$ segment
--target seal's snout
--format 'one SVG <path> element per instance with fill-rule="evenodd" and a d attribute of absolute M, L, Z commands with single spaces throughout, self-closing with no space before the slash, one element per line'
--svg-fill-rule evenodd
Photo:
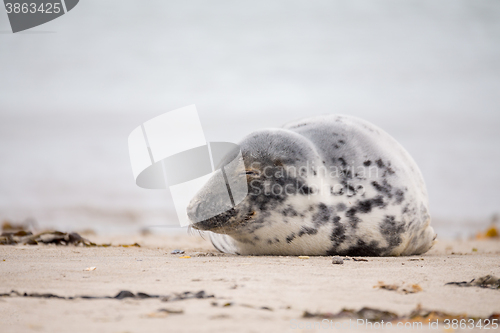
<path fill-rule="evenodd" d="M 190 203 L 187 208 L 187 214 L 194 228 L 202 230 L 209 230 L 210 225 L 206 222 L 212 220 L 210 219 L 216 215 L 212 210 L 216 207 L 212 207 L 210 199 L 205 200 L 201 200 L 195 197 Z"/>
<path fill-rule="evenodd" d="M 200 230 L 205 230 L 217 232 L 217 229 L 225 226 L 228 221 L 236 216 L 236 211 L 233 207 L 222 205 L 220 200 L 216 200 L 212 197 L 203 199 L 195 198 L 191 201 L 187 208 L 187 214 L 194 228 Z"/>
<path fill-rule="evenodd" d="M 221 182 L 222 176 L 219 169 L 215 174 L 194 197 L 189 204 L 186 211 L 192 225 L 195 229 L 215 231 L 215 230 L 224 226 L 236 213 L 232 203 L 228 194 L 226 183 L 222 181 Z"/>
<path fill-rule="evenodd" d="M 203 215 L 203 210 L 205 209 L 202 201 L 195 198 L 192 200 L 187 208 L 187 214 L 192 224 L 192 227 L 199 230 L 212 230 L 213 226 L 210 219 L 206 219 Z"/>
<path fill-rule="evenodd" d="M 232 207 L 223 207 L 220 202 L 222 201 L 217 194 L 211 193 L 211 195 L 204 195 L 206 194 L 195 196 L 191 201 L 187 208 L 187 213 L 188 217 L 195 228 L 201 223 L 206 221 L 218 215 L 225 210 Z"/>

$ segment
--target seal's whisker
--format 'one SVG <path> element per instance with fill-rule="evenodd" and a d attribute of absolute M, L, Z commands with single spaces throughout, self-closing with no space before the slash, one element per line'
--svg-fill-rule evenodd
<path fill-rule="evenodd" d="M 191 236 L 199 236 L 203 239 L 205 240 L 205 233 L 201 230 L 195 228 L 190 224 L 188 227 L 188 234 Z"/>
<path fill-rule="evenodd" d="M 189 226 L 188 224 L 188 235 L 193 236 L 194 236 L 197 230 L 190 224 Z"/>

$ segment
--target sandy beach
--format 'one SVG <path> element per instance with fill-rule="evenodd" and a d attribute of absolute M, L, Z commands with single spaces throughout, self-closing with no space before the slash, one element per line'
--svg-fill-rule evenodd
<path fill-rule="evenodd" d="M 236 256 L 217 253 L 209 242 L 198 236 L 181 235 L 177 236 L 138 235 L 113 237 L 90 236 L 97 243 L 112 243 L 112 247 L 97 247 L 38 245 L 0 246 L 0 293 L 8 294 L 0 298 L 0 323 L 2 332 L 233 332 L 266 332 L 331 331 L 336 330 L 334 326 L 320 328 L 309 325 L 323 321 L 322 317 L 303 318 L 305 310 L 311 314 L 333 314 L 345 308 L 357 311 L 365 307 L 392 312 L 400 316 L 407 315 L 418 306 L 429 311 L 441 311 L 451 315 L 463 314 L 470 317 L 487 318 L 500 311 L 500 291 L 486 288 L 444 285 L 448 282 L 467 281 L 486 275 L 500 276 L 500 242 L 495 240 L 469 241 L 440 241 L 426 254 L 412 257 L 358 258 L 344 258 L 344 264 L 332 264 L 332 257 L 258 257 Z M 78 296 L 113 297 L 123 290 L 162 296 L 157 298 L 87 299 Z M 73 299 L 34 297 L 22 297 L 24 293 L 50 294 Z M 368 331 L 373 330 L 363 326 L 350 327 L 349 331 Z M 137 242 L 141 247 L 119 247 L 118 244 L 132 244 Z M 185 254 L 170 254 L 176 249 L 184 250 Z M 392 286 L 394 290 L 379 288 L 380 284 Z M 442 331 L 446 328 L 441 324 L 437 330 Z M 414 331 L 428 330 L 425 326 Z M 332 323 L 348 321 L 333 320 Z"/>
<path fill-rule="evenodd" d="M 500 0 L 463 0 L 209 1 L 67 0 L 63 1 L 6 1 L 0 16 L 0 333 L 21 332 L 121 333 L 158 332 L 370 332 L 375 331 L 454 332 L 500 332 L 500 93 Z M 396 254 L 410 248 L 402 241 L 427 247 L 435 237 L 427 224 L 429 217 L 438 242 L 425 254 L 410 257 L 242 256 L 218 253 L 207 237 L 188 233 L 183 226 L 200 221 L 199 229 L 240 234 L 247 254 L 289 248 L 288 254 L 326 254 L 326 248 L 354 255 L 371 253 Z M 233 168 L 237 163 L 219 148 L 238 144 L 246 169 Z M 201 191 L 194 191 L 211 172 L 212 178 Z M 19 32 L 19 22 L 31 22 L 31 27 Z"/>

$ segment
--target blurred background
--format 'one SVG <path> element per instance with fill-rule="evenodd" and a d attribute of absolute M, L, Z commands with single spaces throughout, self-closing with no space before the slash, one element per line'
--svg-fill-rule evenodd
<path fill-rule="evenodd" d="M 32 219 L 42 228 L 52 227 L 64 230 L 94 229 L 99 232 L 129 232 L 156 225 L 156 230 L 179 231 L 169 191 L 141 189 L 135 185 L 128 156 L 127 137 L 134 128 L 150 118 L 186 105 L 196 104 L 208 141 L 238 141 L 253 130 L 265 127 L 279 127 L 291 120 L 320 114 L 337 113 L 361 117 L 381 127 L 397 139 L 417 161 L 427 183 L 434 226 L 440 237 L 456 237 L 486 226 L 500 209 L 500 132 L 500 2 L 495 0 L 391 1 L 194 1 L 82 0 L 72 11 L 58 19 L 25 32 L 12 34 L 5 9 L 0 10 L 0 219 L 16 222 Z"/>

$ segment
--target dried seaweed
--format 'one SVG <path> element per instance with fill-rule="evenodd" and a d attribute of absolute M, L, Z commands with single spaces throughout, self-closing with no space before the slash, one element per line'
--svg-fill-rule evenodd
<path fill-rule="evenodd" d="M 23 293 L 13 290 L 9 293 L 0 294 L 0 297 L 21 297 L 44 298 L 53 298 L 70 300 L 75 299 L 116 299 L 120 300 L 126 298 L 139 299 L 158 298 L 165 302 L 175 301 L 189 299 L 198 299 L 213 298 L 216 296 L 207 294 L 204 290 L 196 292 L 191 292 L 189 291 L 181 293 L 174 293 L 171 295 L 153 295 L 141 292 L 134 294 L 133 292 L 126 290 L 121 291 L 114 296 L 90 296 L 86 295 L 76 296 L 61 296 L 49 293 Z"/>
<path fill-rule="evenodd" d="M 468 281 L 456 282 L 449 282 L 444 285 L 456 285 L 462 287 L 476 287 L 494 289 L 500 289 L 500 279 L 494 276 L 490 275 L 488 275 L 475 279 L 470 280 L 472 281 L 466 282 Z"/>
<path fill-rule="evenodd" d="M 373 288 L 386 289 L 384 290 L 396 291 L 400 293 L 407 294 L 415 293 L 423 291 L 422 287 L 418 284 L 404 285 L 390 284 L 386 284 L 382 281 L 379 281 L 378 284 L 373 287 Z"/>
<path fill-rule="evenodd" d="M 496 313 L 492 313 L 489 317 L 484 318 L 467 316 L 466 314 L 450 314 L 445 312 L 432 310 L 425 310 L 419 304 L 410 314 L 400 316 L 393 312 L 371 308 L 365 307 L 360 310 L 344 309 L 337 313 L 311 313 L 306 310 L 303 314 L 302 318 L 315 318 L 335 320 L 346 320 L 351 319 L 353 320 L 362 319 L 368 322 L 394 322 L 398 321 L 405 322 L 429 322 L 429 320 L 435 321 L 437 319 L 441 321 L 447 319 L 454 320 L 452 319 L 481 320 L 487 319 L 491 320 L 500 318 L 500 314 Z"/>
<path fill-rule="evenodd" d="M 91 246 L 91 242 L 85 239 L 76 233 L 67 233 L 56 231 L 51 231 L 43 232 L 35 235 L 31 232 L 22 230 L 15 232 L 3 232 L 0 236 L 0 245 L 14 245 L 19 244 L 30 245 L 45 244 L 68 245 L 72 244 L 77 245 L 82 244 L 87 246 Z"/>
<path fill-rule="evenodd" d="M 236 305 L 247 308 L 254 309 L 270 311 L 274 311 L 274 309 L 268 306 L 256 306 L 248 304 L 243 303 L 243 304 L 236 303 L 232 302 L 227 302 L 220 305 L 221 307 L 230 307 L 234 305 Z M 219 305 L 217 302 L 212 302 L 211 305 L 215 307 L 218 307 Z"/>
<path fill-rule="evenodd" d="M 209 295 L 203 290 L 200 291 L 195 293 L 188 291 L 189 292 L 177 293 L 172 294 L 174 295 L 163 296 L 162 301 L 166 302 L 182 300 L 188 299 L 192 299 L 194 298 L 199 299 L 214 298 L 214 295 Z"/>
<path fill-rule="evenodd" d="M 182 314 L 185 312 L 181 309 L 171 309 L 161 308 L 154 312 L 148 314 L 147 317 L 152 318 L 164 318 L 170 315 L 171 314 Z"/>
<path fill-rule="evenodd" d="M 363 319 L 376 322 L 381 321 L 392 321 L 398 319 L 399 317 L 398 315 L 392 312 L 375 309 L 367 307 L 365 307 L 357 311 L 349 309 L 343 309 L 339 312 L 335 314 L 333 313 L 311 313 L 307 311 L 304 312 L 302 318 L 315 318 L 330 319 L 334 320 L 347 319 Z"/>
<path fill-rule="evenodd" d="M 3 232 L 0 236 L 0 245 L 27 245 L 50 244 L 60 245 L 62 246 L 73 245 L 77 246 L 80 245 L 88 247 L 110 247 L 112 244 L 97 244 L 86 239 L 74 232 L 69 233 L 57 231 L 47 231 L 36 234 L 34 234 L 30 231 L 21 230 L 14 232 Z M 116 246 L 120 247 L 141 247 L 137 242 L 133 244 L 122 244 Z"/>
<path fill-rule="evenodd" d="M 500 239 L 500 233 L 496 225 L 491 225 L 486 231 L 477 233 L 475 237 L 478 240 L 499 239 Z"/>

